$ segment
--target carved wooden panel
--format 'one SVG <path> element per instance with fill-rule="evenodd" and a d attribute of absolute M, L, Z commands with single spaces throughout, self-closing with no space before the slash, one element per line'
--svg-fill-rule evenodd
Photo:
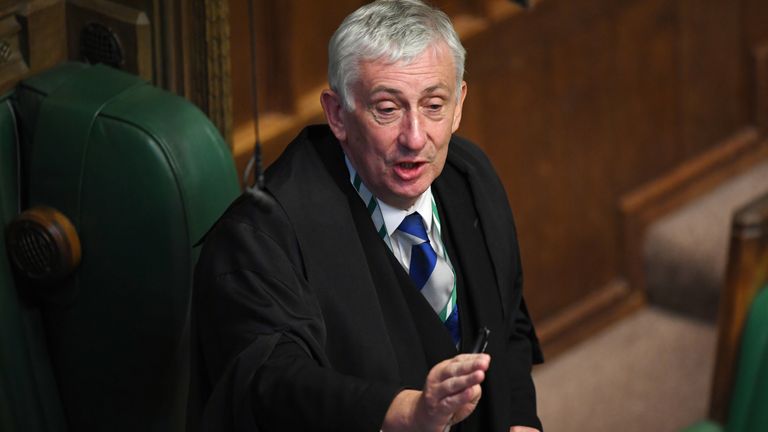
<path fill-rule="evenodd" d="M 58 63 L 66 58 L 66 41 L 61 35 L 65 33 L 65 17 L 64 0 L 39 0 L 35 1 L 10 1 L 0 2 L 0 91 L 5 91 L 13 87 L 18 81 L 31 74 L 41 71 Z"/>
<path fill-rule="evenodd" d="M 190 43 L 188 74 L 183 77 L 188 86 L 185 90 L 185 95 L 202 108 L 228 141 L 231 143 L 232 117 L 230 58 L 229 5 L 228 0 L 208 0 L 192 2 L 189 8 L 177 0 L 179 7 L 186 15 L 187 20 L 183 22 L 182 39 Z"/>
<path fill-rule="evenodd" d="M 229 0 L 68 0 L 67 5 L 67 19 L 69 59 L 86 60 L 83 41 L 84 34 L 95 40 L 93 33 L 104 36 L 105 41 L 110 34 L 116 40 L 123 58 L 116 67 L 141 76 L 155 84 L 187 98 L 200 107 L 210 118 L 227 139 L 231 134 L 232 111 L 231 106 L 231 83 L 229 57 Z"/>
<path fill-rule="evenodd" d="M 6 87 L 13 84 L 18 78 L 24 76 L 29 69 L 27 62 L 22 55 L 20 43 L 20 36 L 21 27 L 16 16 L 12 14 L 4 17 L 0 20 L 0 86 Z"/>
<path fill-rule="evenodd" d="M 67 34 L 69 58 L 73 60 L 92 62 L 101 62 L 138 75 L 151 82 L 153 75 L 152 51 L 150 25 L 147 15 L 141 10 L 104 0 L 68 0 L 67 5 Z M 108 57 L 114 57 L 114 64 L 109 64 L 112 59 Z"/>

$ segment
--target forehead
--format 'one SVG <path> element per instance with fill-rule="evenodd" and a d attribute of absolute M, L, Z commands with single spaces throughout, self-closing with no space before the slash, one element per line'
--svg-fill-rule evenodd
<path fill-rule="evenodd" d="M 443 42 L 429 46 L 413 59 L 393 62 L 384 58 L 372 60 L 361 60 L 359 64 L 359 74 L 357 83 L 365 93 L 375 92 L 381 89 L 389 89 L 401 92 L 412 91 L 422 92 L 427 89 L 443 88 L 447 91 L 453 92 L 456 85 L 456 71 L 454 65 L 454 60 L 447 46 Z"/>

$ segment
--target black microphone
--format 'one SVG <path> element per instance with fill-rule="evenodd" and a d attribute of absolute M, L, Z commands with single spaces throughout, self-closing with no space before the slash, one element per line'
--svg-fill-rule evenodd
<path fill-rule="evenodd" d="M 528 8 L 529 6 L 529 0 L 510 0 L 524 8 Z"/>

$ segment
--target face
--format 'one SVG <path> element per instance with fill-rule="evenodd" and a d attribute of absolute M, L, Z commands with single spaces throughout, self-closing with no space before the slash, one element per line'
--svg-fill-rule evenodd
<path fill-rule="evenodd" d="M 449 49 L 442 43 L 428 48 L 418 57 L 408 64 L 379 61 L 361 62 L 358 80 L 351 88 L 355 103 L 354 111 L 348 112 L 343 108 L 341 99 L 332 91 L 326 90 L 320 98 L 331 128 L 366 185 L 378 198 L 390 205 L 404 209 L 410 207 L 443 170 L 451 135 L 459 126 L 463 101 L 466 94 L 466 83 L 457 89 L 454 62 Z"/>

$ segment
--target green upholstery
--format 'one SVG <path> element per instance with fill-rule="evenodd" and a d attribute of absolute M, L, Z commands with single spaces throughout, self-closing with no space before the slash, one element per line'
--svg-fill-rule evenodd
<path fill-rule="evenodd" d="M 22 82 L 12 94 L 21 139 L 22 178 L 25 188 L 22 206 L 46 205 L 62 211 L 75 224 L 82 246 L 82 263 L 73 275 L 51 287 L 25 286 L 17 279 L 17 291 L 28 293 L 41 313 L 47 349 L 68 430 L 151 431 L 181 431 L 184 426 L 189 367 L 187 318 L 193 268 L 199 251 L 195 245 L 240 191 L 231 154 L 216 129 L 198 109 L 183 99 L 152 86 L 138 78 L 107 67 L 66 64 Z M 7 261 L 2 259 L 0 277 L 7 278 Z M 6 405 L 4 397 L 0 388 L 0 416 Z M 1 340 L 0 348 L 18 345 Z M 0 327 L 5 327 L 6 318 L 0 315 Z M 25 383 L 13 385 L 14 389 L 24 389 Z M 0 127 L 3 145 L 7 138 Z M 15 211 L 4 211 L 4 219 Z"/>
<path fill-rule="evenodd" d="M 703 421 L 688 427 L 680 432 L 755 432 L 768 430 L 768 284 L 756 295 L 750 307 L 741 338 L 739 356 L 733 393 L 730 400 L 728 418 L 724 429 L 721 425 L 708 421 Z"/>
<path fill-rule="evenodd" d="M 40 325 L 39 315 L 20 302 L 12 274 L 5 246 L 5 230 L 0 228 L 0 430 L 9 432 L 24 431 L 64 431 L 64 420 Z M 19 213 L 19 198 L 17 136 L 15 116 L 8 96 L 0 98 L 0 224 L 3 228 Z"/>
<path fill-rule="evenodd" d="M 726 431 L 731 432 L 747 432 L 768 430 L 768 286 L 765 286 L 756 296 L 751 305 L 742 337 L 739 361 L 736 373 L 734 392 L 730 402 Z"/>
<path fill-rule="evenodd" d="M 716 423 L 709 421 L 701 421 L 680 431 L 683 432 L 723 432 L 722 426 Z"/>

